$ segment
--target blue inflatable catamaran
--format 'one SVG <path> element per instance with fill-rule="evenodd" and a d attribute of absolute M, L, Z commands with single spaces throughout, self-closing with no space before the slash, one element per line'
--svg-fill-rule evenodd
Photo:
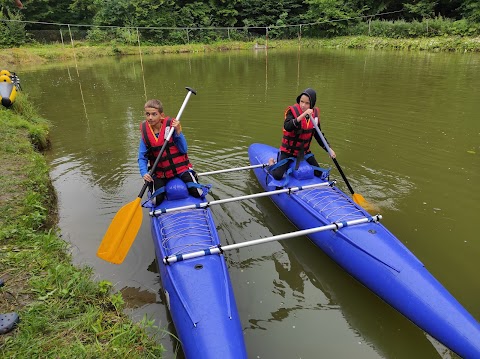
<path fill-rule="evenodd" d="M 246 169 L 253 169 L 265 192 L 207 202 L 189 195 L 184 183 L 178 179 L 171 180 L 167 185 L 167 198 L 159 206 L 151 208 L 151 227 L 159 269 L 168 306 L 184 351 L 188 358 L 246 358 L 247 354 L 233 292 L 223 253 L 228 250 L 306 235 L 339 265 L 360 282 L 430 335 L 464 358 L 480 358 L 480 325 L 452 295 L 433 277 L 419 260 L 390 232 L 380 223 L 381 215 L 371 215 L 335 186 L 335 181 L 331 182 L 314 176 L 312 167 L 303 161 L 296 170 L 292 164 L 287 186 L 274 180 L 268 172 L 268 159 L 276 156 L 277 148 L 262 144 L 252 144 L 249 149 L 250 166 L 199 174 L 204 175 Z M 268 196 L 294 225 L 298 227 L 300 231 L 225 246 L 221 245 L 209 207 L 213 205 Z"/>
<path fill-rule="evenodd" d="M 303 160 L 296 171 L 295 162 L 291 164 L 287 187 L 304 189 L 293 192 L 283 192 L 270 196 L 274 203 L 297 228 L 307 231 L 316 227 L 330 227 L 329 231 L 317 231 L 306 234 L 311 241 L 351 275 L 418 326 L 463 358 L 480 358 L 480 325 L 454 297 L 435 279 L 418 259 L 390 232 L 378 221 L 382 216 L 372 216 L 345 194 L 331 183 L 314 176 L 312 167 Z M 255 166 L 254 171 L 259 182 L 266 191 L 277 192 L 285 181 L 281 182 L 274 180 L 265 167 L 257 165 L 268 163 L 269 158 L 275 158 L 279 149 L 263 144 L 251 144 L 248 152 L 251 165 Z M 309 187 L 323 182 L 326 186 Z"/>
<path fill-rule="evenodd" d="M 360 282 L 430 335 L 464 358 L 480 358 L 480 325 L 454 297 L 431 275 L 420 261 L 390 232 L 380 223 L 381 215 L 371 216 L 365 209 L 355 203 L 360 196 L 354 194 L 338 164 L 334 161 L 353 195 L 355 202 L 326 178 L 315 177 L 313 168 L 304 161 L 290 164 L 287 177 L 277 182 L 268 172 L 268 159 L 276 157 L 278 149 L 264 144 L 252 144 L 248 151 L 251 166 L 204 173 L 198 176 L 248 169 L 252 169 L 265 192 L 207 202 L 203 199 L 190 196 L 186 186 L 180 179 L 172 179 L 167 183 L 165 200 L 155 208 L 149 200 L 143 204 L 150 207 L 151 229 L 159 269 L 167 304 L 186 358 L 206 359 L 217 358 L 228 359 L 247 358 L 242 329 L 223 251 L 305 235 L 339 265 Z M 255 198 L 269 196 L 278 207 L 300 231 L 225 246 L 221 246 L 210 208 L 211 205 Z M 146 182 L 136 200 L 122 207 L 114 217 L 97 251 L 99 257 L 112 263 L 121 264 L 134 240 L 142 221 L 141 199 L 147 187 Z M 188 93 L 177 116 L 178 120 L 193 90 L 187 87 Z M 173 127 L 167 137 L 166 143 L 173 133 Z M 156 168 L 160 155 L 152 167 Z M 316 126 L 322 141 L 326 142 Z M 164 151 L 165 143 L 159 153 Z"/>

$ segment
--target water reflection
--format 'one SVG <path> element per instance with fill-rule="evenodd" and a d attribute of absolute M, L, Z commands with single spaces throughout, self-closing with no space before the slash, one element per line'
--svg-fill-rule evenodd
<path fill-rule="evenodd" d="M 347 321 L 352 330 L 357 333 L 360 341 L 370 344 L 380 356 L 406 358 L 414 356 L 427 358 L 436 357 L 439 353 L 443 353 L 443 357 L 451 357 L 452 353 L 437 341 L 433 347 L 431 339 L 419 329 L 344 272 L 316 247 L 305 238 L 286 240 L 279 242 L 284 250 L 273 257 L 278 278 L 274 281 L 275 287 L 273 292 L 283 298 L 291 306 L 278 308 L 269 319 L 255 320 L 256 324 L 265 321 L 284 320 L 290 316 L 295 316 L 297 311 L 310 310 L 337 311 Z M 275 211 L 279 211 L 273 204 L 266 201 L 259 201 L 259 206 L 263 214 L 266 226 L 275 222 Z M 316 288 L 317 292 L 313 296 L 310 289 L 306 289 L 309 285 Z M 306 345 L 312 347 L 318 343 L 318 339 Z M 352 287 L 359 289 L 352 296 Z M 271 232 L 279 232 L 278 227 Z M 379 327 L 382 335 L 378 336 Z"/>

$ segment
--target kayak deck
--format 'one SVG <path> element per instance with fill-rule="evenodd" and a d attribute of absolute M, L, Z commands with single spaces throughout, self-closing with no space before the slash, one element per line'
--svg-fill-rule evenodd
<path fill-rule="evenodd" d="M 160 232 L 161 230 L 161 243 L 163 251 L 166 255 L 179 255 L 194 250 L 206 248 L 216 244 L 212 232 L 216 229 L 212 229 L 208 219 L 208 212 L 205 210 L 185 210 L 176 212 L 168 213 L 158 217 Z M 183 237 L 190 237 L 194 240 L 185 241 Z"/>
<path fill-rule="evenodd" d="M 307 189 L 297 193 L 298 198 L 305 202 L 306 205 L 317 212 L 327 220 L 331 222 L 347 221 L 350 220 L 359 219 L 365 217 L 365 213 L 353 204 L 352 201 L 345 197 L 340 195 L 338 191 L 335 187 L 322 187 L 324 188 L 312 189 Z"/>

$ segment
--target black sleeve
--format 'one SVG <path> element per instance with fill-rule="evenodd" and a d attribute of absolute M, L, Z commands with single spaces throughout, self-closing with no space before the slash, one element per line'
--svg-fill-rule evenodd
<path fill-rule="evenodd" d="M 287 131 L 293 131 L 298 129 L 301 128 L 301 125 L 297 123 L 295 118 L 290 109 L 287 112 L 284 123 L 284 129 Z"/>

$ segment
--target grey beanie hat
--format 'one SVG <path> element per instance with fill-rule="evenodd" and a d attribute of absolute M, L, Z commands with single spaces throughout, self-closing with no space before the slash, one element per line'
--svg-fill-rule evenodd
<path fill-rule="evenodd" d="M 297 98 L 297 103 L 299 103 L 302 95 L 306 95 L 310 100 L 310 108 L 314 108 L 316 101 L 316 91 L 310 88 L 306 88 Z"/>

